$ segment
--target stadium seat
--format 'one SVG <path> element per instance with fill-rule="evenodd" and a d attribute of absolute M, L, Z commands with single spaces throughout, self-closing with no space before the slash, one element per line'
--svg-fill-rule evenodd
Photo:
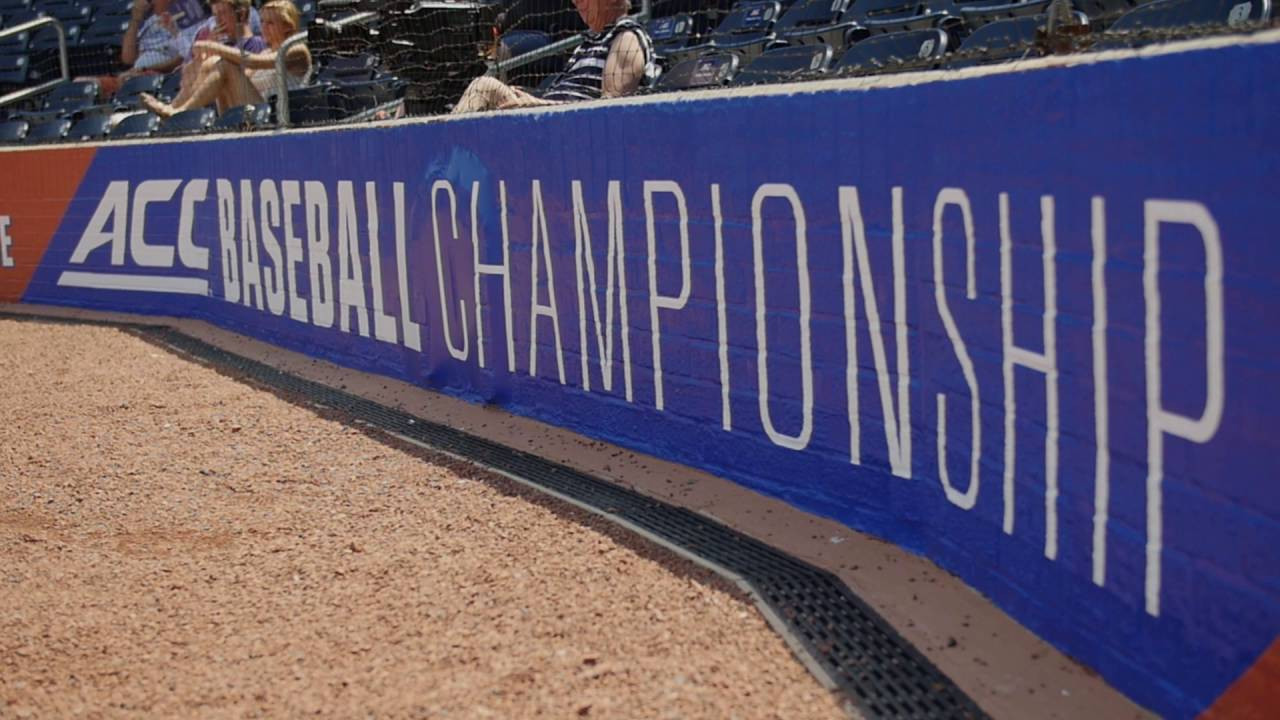
<path fill-rule="evenodd" d="M 59 47 L 59 35 L 54 27 L 45 27 L 37 30 L 32 34 L 29 43 L 30 51 L 56 51 Z M 74 24 L 64 25 L 64 30 L 68 49 L 78 44 L 80 40 L 81 26 Z"/>
<path fill-rule="evenodd" d="M 270 125 L 271 108 L 268 103 L 260 103 L 233 107 L 224 112 L 213 125 L 214 130 L 248 130 L 266 127 Z"/>
<path fill-rule="evenodd" d="M 379 60 L 376 55 L 364 53 L 354 56 L 330 56 L 324 60 L 316 76 L 318 80 L 352 81 L 371 80 L 377 72 Z"/>
<path fill-rule="evenodd" d="M 956 10 L 971 30 L 996 20 L 1044 14 L 1052 0 L 1019 0 L 1011 3 L 1006 0 L 955 0 Z"/>
<path fill-rule="evenodd" d="M 27 82 L 29 67 L 29 55 L 0 55 L 0 85 L 7 85 L 20 86 Z"/>
<path fill-rule="evenodd" d="M 63 118 L 54 120 L 40 124 L 30 126 L 23 141 L 24 144 L 34 144 L 60 141 L 66 134 L 72 124 L 72 120 Z"/>
<path fill-rule="evenodd" d="M 20 33 L 0 39 L 0 55 L 7 55 L 26 54 L 29 48 L 30 33 L 25 31 Z M 14 24 L 5 20 L 6 27 Z"/>
<path fill-rule="evenodd" d="M 57 86 L 45 96 L 44 107 L 51 110 L 78 109 L 93 103 L 99 92 L 99 87 L 96 80 L 84 80 L 82 81 L 68 81 Z"/>
<path fill-rule="evenodd" d="M 722 86 L 730 82 L 736 73 L 741 60 L 739 55 L 729 52 L 719 52 L 685 60 L 678 63 L 658 79 L 654 89 L 661 90 L 680 90 Z"/>
<path fill-rule="evenodd" d="M 776 1 L 750 2 L 737 5 L 711 33 L 707 40 L 670 53 L 671 59 L 681 61 L 712 51 L 730 51 L 742 56 L 742 62 L 750 62 L 777 38 L 772 29 L 782 14 L 782 4 Z"/>
<path fill-rule="evenodd" d="M 81 45 L 88 46 L 96 45 L 118 47 L 122 44 L 124 35 L 127 29 L 129 21 L 129 17 L 108 16 L 93 21 L 81 34 Z"/>
<path fill-rule="evenodd" d="M 331 86 L 327 84 L 318 84 L 289 91 L 288 95 L 290 123 L 294 125 L 310 125 L 326 123 L 333 119 L 333 112 L 329 102 Z"/>
<path fill-rule="evenodd" d="M 735 86 L 785 82 L 824 72 L 830 64 L 833 53 L 831 47 L 824 44 L 784 46 L 767 50 L 736 74 L 729 84 Z"/>
<path fill-rule="evenodd" d="M 1007 19 L 989 23 L 974 31 L 944 63 L 944 68 L 951 69 L 989 64 L 1031 57 L 1040 57 L 1045 53 L 1036 44 L 1038 30 L 1046 25 L 1046 16 L 1039 15 Z M 1083 21 L 1084 15 L 1078 15 Z"/>
<path fill-rule="evenodd" d="M 655 19 L 648 22 L 646 28 L 651 38 L 655 54 L 661 57 L 665 57 L 676 51 L 682 50 L 696 37 L 694 20 L 688 13 L 682 13 L 676 15 Z"/>
<path fill-rule="evenodd" d="M 332 89 L 330 106 L 337 116 L 348 117 L 365 112 L 394 101 L 400 94 L 402 87 L 401 81 L 393 76 L 384 75 L 369 81 L 359 82 L 335 83 Z"/>
<path fill-rule="evenodd" d="M 131 77 L 121 84 L 114 97 L 114 101 L 117 105 L 127 107 L 138 105 L 138 95 L 142 93 L 156 94 L 159 90 L 164 81 L 164 76 L 153 74 L 142 74 Z"/>
<path fill-rule="evenodd" d="M 831 70 L 832 74 L 847 76 L 930 69 L 936 67 L 936 61 L 948 51 L 949 36 L 946 32 L 935 28 L 874 35 L 851 45 L 837 61 Z"/>
<path fill-rule="evenodd" d="M 161 122 L 157 131 L 156 135 L 173 135 L 194 134 L 204 132 L 212 128 L 217 118 L 217 111 L 211 107 L 203 107 L 179 112 Z"/>
<path fill-rule="evenodd" d="M 1092 26 L 1105 28 L 1119 17 L 1145 0 L 1073 0 L 1073 7 L 1087 16 Z"/>
<path fill-rule="evenodd" d="M 821 43 L 834 47 L 840 46 L 847 31 L 854 24 L 852 20 L 844 21 L 842 17 L 855 0 L 801 0 L 785 12 L 775 28 L 778 42 L 790 45 Z"/>
<path fill-rule="evenodd" d="M 30 124 L 25 120 L 19 119 L 12 119 L 0 123 L 0 143 L 16 143 L 21 141 L 25 138 Z"/>
<path fill-rule="evenodd" d="M 935 28 L 939 27 L 947 31 L 961 25 L 963 21 L 955 10 L 952 0 L 929 0 L 907 3 L 902 0 L 857 0 L 842 17 L 841 22 L 851 24 L 846 34 L 846 42 L 850 44 L 873 34 Z"/>
<path fill-rule="evenodd" d="M 11 15 L 18 12 L 29 10 L 30 6 L 30 0 L 0 0 L 0 15 L 7 19 Z"/>
<path fill-rule="evenodd" d="M 159 125 L 159 117 L 149 112 L 142 112 L 123 118 L 108 134 L 109 139 L 124 139 L 149 137 L 155 132 Z"/>
<path fill-rule="evenodd" d="M 170 100 L 175 97 L 180 92 L 181 84 L 181 68 L 164 76 L 156 94 L 163 99 Z"/>
<path fill-rule="evenodd" d="M 66 134 L 66 139 L 72 141 L 91 141 L 104 139 L 109 129 L 111 118 L 109 114 L 97 114 L 84 117 L 74 123 Z"/>
<path fill-rule="evenodd" d="M 73 2 L 63 2 L 55 3 L 47 1 L 39 5 L 38 11 L 44 15 L 58 19 L 65 25 L 88 23 L 93 16 L 93 8 Z"/>
<path fill-rule="evenodd" d="M 1096 45 L 1094 49 L 1106 49 L 1126 47 L 1139 47 L 1161 42 L 1163 38 L 1150 35 L 1149 31 L 1165 29 L 1176 31 L 1198 26 L 1215 25 L 1239 26 L 1244 24 L 1266 22 L 1270 17 L 1270 0 L 1157 0 L 1131 10 L 1111 25 Z"/>

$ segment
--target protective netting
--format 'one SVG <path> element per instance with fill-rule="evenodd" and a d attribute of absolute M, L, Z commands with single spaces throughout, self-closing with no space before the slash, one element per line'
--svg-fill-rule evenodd
<path fill-rule="evenodd" d="M 1200 36 L 1252 32 L 1272 26 L 1270 0 L 709 0 L 301 0 L 111 0 L 0 0 L 0 96 L 0 142 L 76 140 L 287 125 L 305 126 L 516 107 L 625 95 L 913 71 L 941 71 L 1050 55 L 1135 47 Z M 54 17 L 64 30 L 71 81 L 21 99 L 14 94 L 61 78 L 59 32 L 51 25 L 11 31 L 39 17 Z M 221 56 L 222 69 L 215 73 L 200 66 L 210 53 Z M 283 75 L 268 60 L 281 54 L 287 59 Z M 223 22 L 228 7 L 244 16 Z M 291 22 L 276 22 L 291 7 Z M 210 52 L 199 40 L 222 45 Z M 287 103 L 275 97 L 283 87 Z"/>

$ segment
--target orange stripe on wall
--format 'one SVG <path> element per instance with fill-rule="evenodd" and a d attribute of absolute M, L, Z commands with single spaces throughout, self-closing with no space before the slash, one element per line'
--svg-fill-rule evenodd
<path fill-rule="evenodd" d="M 0 266 L 0 302 L 16 302 L 22 297 L 48 246 L 96 153 L 94 148 L 60 148 L 0 153 L 0 215 L 10 218 L 5 233 L 10 239 L 7 255 L 14 266 Z"/>
<path fill-rule="evenodd" d="M 1200 720 L 1269 720 L 1280 716 L 1280 638 L 1277 638 L 1246 672 L 1237 679 L 1217 700 L 1214 704 L 1200 715 Z"/>

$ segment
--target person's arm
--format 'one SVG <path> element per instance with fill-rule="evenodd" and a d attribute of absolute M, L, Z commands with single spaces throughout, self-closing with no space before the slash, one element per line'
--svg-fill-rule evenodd
<path fill-rule="evenodd" d="M 211 55 L 219 56 L 246 69 L 269 69 L 275 67 L 278 51 L 270 49 L 256 53 L 242 52 L 239 48 L 210 41 L 202 41 L 195 44 L 194 49 L 204 51 Z M 286 57 L 286 68 L 291 74 L 302 75 L 311 65 L 309 50 L 303 45 L 296 45 L 288 50 Z"/>
<path fill-rule="evenodd" d="M 138 37 L 141 26 L 145 21 L 149 7 L 149 0 L 134 0 L 131 10 L 131 17 L 123 39 L 121 53 L 121 60 L 125 65 L 132 66 L 138 59 Z"/>
<path fill-rule="evenodd" d="M 642 45 L 634 32 L 628 31 L 620 34 L 612 43 L 603 73 L 602 84 L 602 97 L 608 98 L 628 95 L 635 91 L 643 78 L 645 66 L 645 59 Z"/>

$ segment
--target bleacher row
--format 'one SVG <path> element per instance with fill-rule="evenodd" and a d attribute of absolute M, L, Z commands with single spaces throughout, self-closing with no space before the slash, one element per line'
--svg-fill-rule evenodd
<path fill-rule="evenodd" d="M 1048 0 L 654 0 L 647 25 L 663 72 L 645 93 L 790 81 L 810 78 L 956 68 L 1067 51 L 1138 46 L 1173 37 L 1260 27 L 1270 21 L 1270 0 L 1070 0 L 1068 11 Z M 484 61 L 536 50 L 583 30 L 569 0 L 462 0 L 444 7 L 466 9 L 470 14 L 434 14 L 432 23 L 459 25 L 459 17 L 479 27 L 424 27 L 420 2 L 403 10 L 402 3 L 326 2 L 332 10 L 318 12 L 316 2 L 300 2 L 317 68 L 310 86 L 289 92 L 290 121 L 296 125 L 316 125 L 370 118 L 405 101 L 406 89 L 429 99 L 410 114 L 445 110 L 468 80 L 484 70 Z M 0 108 L 0 143 L 33 143 L 127 138 L 273 127 L 276 108 L 269 104 L 233 108 L 220 116 L 211 108 L 187 111 L 163 121 L 139 108 L 138 94 L 146 92 L 167 100 L 178 93 L 179 72 L 165 76 L 143 75 L 129 79 L 109 102 L 102 102 L 93 81 L 67 82 L 17 108 Z M 128 25 L 132 0 L 0 0 L 0 30 L 45 15 L 60 20 L 67 33 L 72 77 L 117 72 L 121 41 Z M 58 37 L 52 26 L 0 39 L 0 94 L 58 76 Z M 567 55 L 562 54 L 517 67 L 508 78 L 532 88 L 549 86 Z M 326 32 L 326 23 L 368 7 L 381 9 L 352 32 Z M 1058 34 L 1046 33 L 1050 11 L 1057 11 Z M 484 47 L 488 33 L 501 34 L 501 46 Z"/>

